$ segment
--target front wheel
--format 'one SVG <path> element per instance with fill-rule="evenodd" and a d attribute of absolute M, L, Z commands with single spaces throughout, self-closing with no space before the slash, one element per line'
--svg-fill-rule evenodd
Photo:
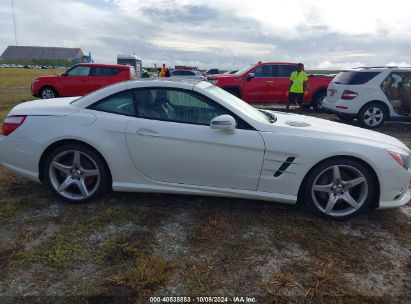
<path fill-rule="evenodd" d="M 323 101 L 326 96 L 326 92 L 321 92 L 317 94 L 316 94 L 313 100 L 312 106 L 316 112 L 320 113 L 324 111 L 324 109 L 322 105 Z"/>
<path fill-rule="evenodd" d="M 365 105 L 360 111 L 358 115 L 358 120 L 361 126 L 370 129 L 379 127 L 383 125 L 387 117 L 387 115 L 385 109 L 381 104 L 377 103 L 372 103 Z"/>
<path fill-rule="evenodd" d="M 375 188 L 375 182 L 372 175 L 366 167 L 359 162 L 354 160 L 341 158 L 342 159 L 333 159 L 320 164 L 310 173 L 305 182 L 303 190 L 303 199 L 307 207 L 312 211 L 321 216 L 337 220 L 350 218 L 359 214 L 369 207 L 374 198 Z"/>
<path fill-rule="evenodd" d="M 86 146 L 77 144 L 70 144 L 59 147 L 50 154 L 46 162 L 44 169 L 44 175 L 46 178 L 46 182 L 57 196 L 72 203 L 79 203 L 91 200 L 107 191 L 109 178 L 105 164 L 98 154 Z"/>
<path fill-rule="evenodd" d="M 50 87 L 44 87 L 46 88 L 42 88 L 40 92 L 40 96 L 42 99 L 46 99 L 55 98 L 57 97 L 57 91 Z"/>

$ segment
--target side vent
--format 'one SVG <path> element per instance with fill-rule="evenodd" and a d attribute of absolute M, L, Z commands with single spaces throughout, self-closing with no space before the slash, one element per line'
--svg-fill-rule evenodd
<path fill-rule="evenodd" d="M 295 159 L 295 157 L 288 157 L 281 165 L 278 170 L 274 173 L 274 177 L 278 177 L 282 175 L 288 168 L 290 165 Z"/>

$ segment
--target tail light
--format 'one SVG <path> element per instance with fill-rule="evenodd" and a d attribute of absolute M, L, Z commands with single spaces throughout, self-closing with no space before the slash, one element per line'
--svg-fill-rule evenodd
<path fill-rule="evenodd" d="M 9 116 L 4 120 L 3 125 L 3 130 L 2 134 L 5 136 L 7 136 L 17 129 L 17 128 L 21 126 L 25 120 L 27 116 L 25 115 L 16 115 L 12 116 Z"/>
<path fill-rule="evenodd" d="M 348 90 L 344 90 L 342 94 L 341 99 L 351 100 L 352 99 L 356 98 L 358 95 L 358 93 L 353 91 Z"/>

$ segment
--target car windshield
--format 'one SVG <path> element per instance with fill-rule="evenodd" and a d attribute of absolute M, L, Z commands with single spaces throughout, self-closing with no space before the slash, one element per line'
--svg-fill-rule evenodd
<path fill-rule="evenodd" d="M 233 74 L 236 75 L 241 75 L 243 74 L 254 66 L 255 65 L 252 64 L 248 65 L 242 68 L 235 73 Z"/>
<path fill-rule="evenodd" d="M 222 89 L 213 85 L 206 87 L 205 89 L 210 93 L 216 97 L 222 99 L 226 101 L 235 107 L 246 115 L 262 123 L 273 122 L 273 118 L 268 117 L 266 114 L 260 111 L 242 100 Z"/>

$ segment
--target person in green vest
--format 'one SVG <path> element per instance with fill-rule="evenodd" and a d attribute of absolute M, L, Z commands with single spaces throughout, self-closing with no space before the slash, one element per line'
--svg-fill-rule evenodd
<path fill-rule="evenodd" d="M 296 98 L 297 99 L 299 106 L 299 113 L 302 114 L 304 93 L 306 91 L 307 87 L 307 82 L 308 78 L 306 73 L 304 71 L 304 66 L 302 63 L 298 63 L 297 66 L 297 71 L 292 72 L 290 78 L 289 92 L 288 97 L 288 101 L 286 106 L 286 110 L 289 111 L 289 107 L 290 103 L 294 103 Z"/>

